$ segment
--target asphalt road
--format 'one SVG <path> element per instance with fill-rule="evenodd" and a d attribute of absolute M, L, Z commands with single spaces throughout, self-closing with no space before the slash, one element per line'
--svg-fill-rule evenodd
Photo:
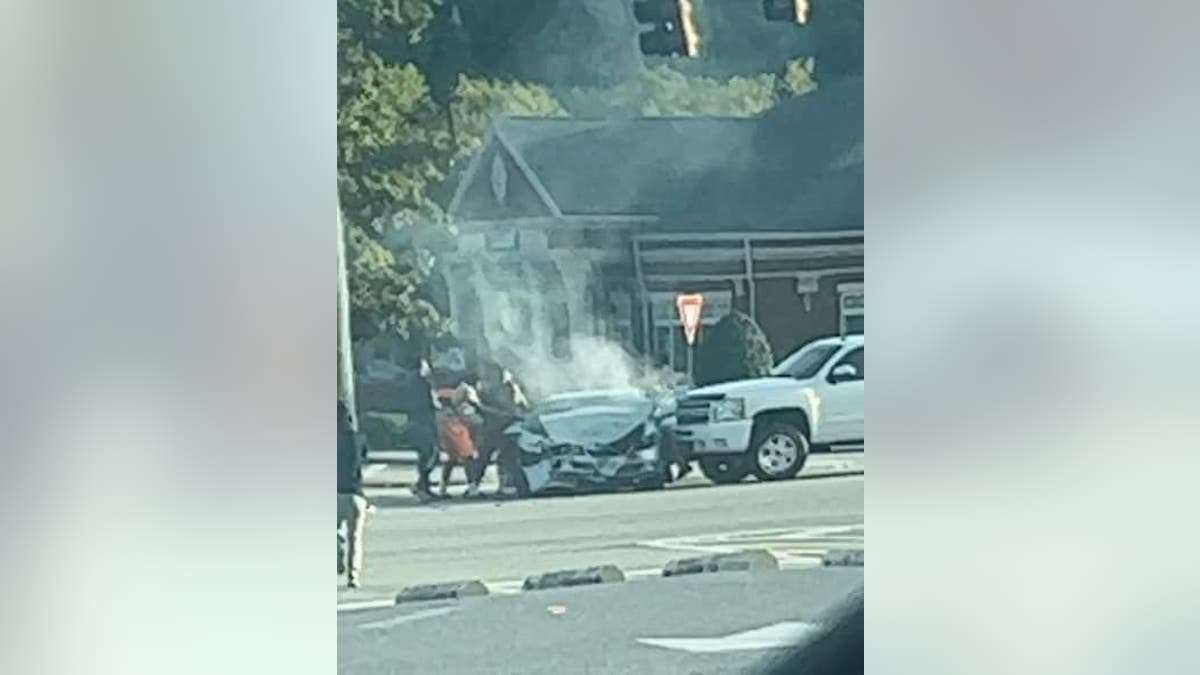
<path fill-rule="evenodd" d="M 493 594 L 516 592 L 525 576 L 560 569 L 613 563 L 634 577 L 655 575 L 667 561 L 689 555 L 764 548 L 778 555 L 785 569 L 817 565 L 822 551 L 832 548 L 861 548 L 863 537 L 863 475 L 761 484 L 752 482 L 731 486 L 715 486 L 699 480 L 657 492 L 594 495 L 501 502 L 453 502 L 418 506 L 405 489 L 374 490 L 367 494 L 376 509 L 367 522 L 364 589 L 347 591 L 339 579 L 338 600 L 340 610 L 388 601 L 405 585 L 475 579 L 486 581 Z"/>
<path fill-rule="evenodd" d="M 756 672 L 820 624 L 825 614 L 862 586 L 862 568 L 813 568 L 784 571 L 734 572 L 540 591 L 338 613 L 338 672 L 350 675 L 381 675 L 387 673 L 521 674 L 560 673 L 685 673 L 694 674 Z M 741 497 L 737 488 L 706 491 Z M 845 488 L 830 488 L 831 495 Z"/>

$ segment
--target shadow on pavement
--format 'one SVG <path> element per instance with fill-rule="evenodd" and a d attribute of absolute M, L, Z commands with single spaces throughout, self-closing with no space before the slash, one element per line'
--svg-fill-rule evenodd
<path fill-rule="evenodd" d="M 423 508 L 438 510 L 448 510 L 461 505 L 488 503 L 498 507 L 507 503 L 530 500 L 569 499 L 585 499 L 602 495 L 625 494 L 647 494 L 647 491 L 623 490 L 610 490 L 575 493 L 565 493 L 543 494 L 523 499 L 503 498 L 487 494 L 478 497 L 466 498 L 456 493 L 447 498 L 422 503 L 411 493 L 400 494 L 368 495 L 368 499 L 371 505 L 380 509 Z M 752 477 L 740 483 L 720 485 L 703 480 L 690 481 L 668 485 L 663 491 L 677 491 L 701 488 L 712 489 L 731 489 L 748 488 L 762 483 Z M 864 470 L 860 468 L 809 474 L 801 474 L 792 479 L 802 481 L 851 476 L 864 475 Z M 402 489 L 399 485 L 393 489 Z"/>

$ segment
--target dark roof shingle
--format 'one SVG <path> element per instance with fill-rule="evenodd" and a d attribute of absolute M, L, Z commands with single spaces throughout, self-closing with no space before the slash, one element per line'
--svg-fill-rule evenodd
<path fill-rule="evenodd" d="M 758 118 L 638 118 L 622 120 L 588 119 L 498 118 L 493 129 L 519 154 L 566 215 L 656 215 L 662 219 L 659 230 L 830 230 L 863 228 L 863 79 L 852 77 L 783 103 Z"/>

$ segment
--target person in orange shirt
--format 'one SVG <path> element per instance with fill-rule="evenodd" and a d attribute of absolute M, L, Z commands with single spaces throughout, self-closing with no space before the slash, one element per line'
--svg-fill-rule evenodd
<path fill-rule="evenodd" d="M 462 466 L 468 481 L 466 496 L 475 496 L 479 490 L 479 482 L 472 469 L 479 458 L 476 427 L 479 421 L 479 403 L 478 394 L 472 386 L 465 382 L 456 387 L 445 387 L 437 390 L 437 397 L 441 404 L 441 409 L 438 414 L 439 443 L 446 458 L 442 468 L 440 494 L 446 497 L 449 483 L 455 467 Z"/>

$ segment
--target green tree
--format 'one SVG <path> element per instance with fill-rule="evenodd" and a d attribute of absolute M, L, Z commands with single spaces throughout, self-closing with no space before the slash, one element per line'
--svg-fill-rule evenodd
<path fill-rule="evenodd" d="M 813 88 L 810 71 L 800 59 L 788 63 L 780 74 L 770 73 L 722 78 L 686 73 L 664 64 L 646 68 L 635 81 L 605 89 L 573 88 L 562 93 L 561 98 L 572 113 L 579 116 L 605 116 L 617 114 L 654 117 L 661 116 L 713 116 L 746 117 L 758 115 L 773 107 L 781 98 L 802 95 Z"/>
<path fill-rule="evenodd" d="M 695 379 L 700 386 L 734 380 L 766 376 L 773 364 L 773 355 L 768 341 L 762 329 L 746 314 L 734 311 L 724 317 L 707 331 L 698 350 L 695 368 Z"/>
<path fill-rule="evenodd" d="M 488 114 L 563 114 L 562 108 L 541 86 L 465 75 L 471 63 L 461 56 L 465 37 L 458 14 L 439 0 L 339 0 L 337 150 L 339 195 L 347 222 L 347 250 L 353 336 L 360 341 L 384 331 L 434 336 L 446 328 L 431 298 L 427 283 L 437 254 L 453 246 L 453 237 L 444 214 L 452 180 L 467 156 L 479 147 Z"/>
<path fill-rule="evenodd" d="M 777 79 L 777 98 L 781 99 L 800 96 L 809 92 L 816 88 L 816 83 L 813 78 L 814 64 L 814 58 L 789 60 L 785 65 L 782 72 Z"/>
<path fill-rule="evenodd" d="M 783 71 L 719 79 L 681 72 L 665 64 L 643 69 L 632 39 L 627 44 L 613 37 L 633 31 L 627 11 L 602 0 L 565 10 L 552 0 L 515 4 L 498 0 L 461 0 L 456 5 L 438 0 L 338 0 L 338 94 L 337 135 L 338 189 L 346 224 L 352 327 L 357 341 L 381 332 L 436 334 L 446 327 L 427 287 L 437 254 L 454 245 L 444 210 L 459 172 L 480 147 L 491 115 L 706 115 L 753 116 L 766 110 L 782 97 L 802 94 L 811 87 L 811 69 L 791 64 Z M 581 39 L 564 43 L 555 27 L 571 21 Z M 582 83 L 593 88 L 561 89 L 557 98 L 544 83 Z M 540 79 L 542 83 L 512 79 L 520 74 Z"/>
<path fill-rule="evenodd" d="M 429 195 L 430 188 L 445 178 L 442 167 L 451 150 L 450 138 L 429 95 L 429 86 L 416 62 L 392 62 L 375 49 L 393 41 L 410 46 L 419 42 L 433 17 L 432 3 L 425 0 L 404 0 L 396 3 L 377 0 L 339 0 L 337 150 L 339 195 L 347 222 L 347 250 L 352 334 L 357 341 L 391 329 L 407 335 L 414 331 L 439 331 L 440 319 L 423 291 L 430 267 L 431 252 L 417 245 L 435 237 L 444 224 L 437 204 Z M 390 236 L 410 243 L 398 255 L 383 244 Z M 384 49 L 395 56 L 396 49 Z"/>
<path fill-rule="evenodd" d="M 480 149 L 491 117 L 498 115 L 514 115 L 556 117 L 567 116 L 567 111 L 545 86 L 495 78 L 462 76 L 459 80 L 454 97 L 453 116 L 459 136 L 456 148 L 456 160 L 461 163 Z"/>

